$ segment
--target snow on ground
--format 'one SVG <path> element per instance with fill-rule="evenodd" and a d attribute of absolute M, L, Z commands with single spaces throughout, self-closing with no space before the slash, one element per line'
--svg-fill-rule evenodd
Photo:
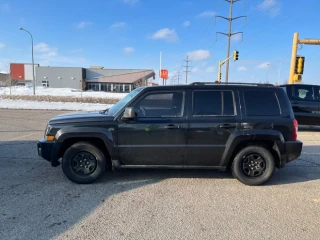
<path fill-rule="evenodd" d="M 117 93 L 103 92 L 85 91 L 81 93 L 79 89 L 65 88 L 49 88 L 38 86 L 35 89 L 35 95 L 57 96 L 81 97 L 82 93 L 82 97 L 86 97 L 107 98 L 115 98 L 120 99 L 127 95 L 127 93 Z M 33 95 L 33 87 L 31 86 L 12 86 L 11 89 L 11 94 L 14 95 Z M 0 87 L 0 95 L 10 95 L 10 88 L 8 87 Z"/>
<path fill-rule="evenodd" d="M 0 87 L 0 108 L 11 109 L 34 109 L 57 110 L 67 110 L 90 111 L 94 111 L 103 110 L 112 106 L 111 104 L 80 103 L 76 102 L 49 102 L 35 101 L 17 100 L 1 99 L 1 95 L 10 95 L 10 88 L 6 87 Z M 120 99 L 127 95 L 127 93 L 120 93 L 98 92 L 81 92 L 77 89 L 65 88 L 57 88 L 35 87 L 35 95 L 48 96 L 82 97 L 109 98 L 113 98 Z M 11 86 L 11 95 L 33 95 L 33 86 Z"/>
<path fill-rule="evenodd" d="M 67 102 L 52 102 L 32 101 L 18 100 L 0 99 L 0 109 L 31 109 L 52 110 L 66 110 L 87 111 L 98 111 L 106 109 L 111 107 L 113 105 L 111 104 L 101 104 L 89 103 Z"/>

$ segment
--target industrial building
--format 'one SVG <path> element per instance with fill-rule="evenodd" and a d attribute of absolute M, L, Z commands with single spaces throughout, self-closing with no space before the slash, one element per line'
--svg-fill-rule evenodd
<path fill-rule="evenodd" d="M 12 82 L 12 85 L 23 85 L 32 84 L 33 79 L 32 72 L 33 74 L 32 68 L 32 64 L 28 63 L 11 63 L 10 66 L 10 70 Z M 34 72 L 36 68 L 39 67 L 39 64 L 34 64 Z"/>
<path fill-rule="evenodd" d="M 40 66 L 36 68 L 35 78 L 36 80 L 36 86 L 41 86 L 55 88 L 66 88 L 81 89 L 82 87 L 82 83 L 86 78 L 86 72 L 84 68 L 78 67 L 46 67 Z"/>
<path fill-rule="evenodd" d="M 155 71 L 148 69 L 105 69 L 101 66 L 93 66 L 89 68 L 75 67 L 60 67 L 40 66 L 38 63 L 35 67 L 35 76 L 36 86 L 40 86 L 56 88 L 70 88 L 96 91 L 117 92 L 129 92 L 137 87 L 150 85 L 149 79 L 155 79 Z M 31 77 L 30 74 L 29 64 L 10 63 L 11 77 L 22 85 L 32 84 L 32 64 L 31 67 Z"/>
<path fill-rule="evenodd" d="M 115 70 L 106 70 L 106 73 L 99 71 L 101 75 L 97 76 L 92 79 L 86 78 L 86 89 L 91 90 L 97 91 L 116 92 L 130 92 L 135 88 L 141 86 L 148 86 L 148 79 L 154 78 L 155 74 L 153 70 L 121 70 L 123 71 Z M 92 72 L 94 70 L 89 70 Z"/>

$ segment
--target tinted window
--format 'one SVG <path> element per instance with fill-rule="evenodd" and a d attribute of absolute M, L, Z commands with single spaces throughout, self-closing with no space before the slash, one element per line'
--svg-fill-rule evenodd
<path fill-rule="evenodd" d="M 233 95 L 231 91 L 194 91 L 193 98 L 193 115 L 199 116 L 218 115 L 234 115 L 234 106 Z"/>
<path fill-rule="evenodd" d="M 223 111 L 222 115 L 233 115 L 235 114 L 234 107 L 233 95 L 231 91 L 224 91 L 223 93 L 222 91 L 224 101 L 223 102 Z"/>
<path fill-rule="evenodd" d="M 177 117 L 182 116 L 183 96 L 183 92 L 172 92 L 168 93 L 158 93 L 150 94 L 145 97 L 135 105 L 135 110 L 139 118 L 140 117 Z"/>
<path fill-rule="evenodd" d="M 303 86 L 295 85 L 297 86 L 292 86 L 293 91 L 292 92 L 293 97 L 300 100 L 311 100 L 311 101 L 315 99 L 313 92 L 313 90 L 312 86 Z"/>
<path fill-rule="evenodd" d="M 320 98 L 320 87 L 316 86 L 315 88 L 314 86 L 314 95 L 316 96 L 314 96 L 316 100 L 318 100 L 319 102 Z"/>
<path fill-rule="evenodd" d="M 114 115 L 116 113 L 121 109 L 133 98 L 141 91 L 144 89 L 142 88 L 138 88 L 128 94 L 118 102 L 109 109 L 110 110 L 105 113 L 109 115 Z"/>
<path fill-rule="evenodd" d="M 276 96 L 274 92 L 262 91 L 245 91 L 244 94 L 246 110 L 246 115 L 249 116 L 279 116 L 280 114 L 280 109 L 278 101 Z"/>

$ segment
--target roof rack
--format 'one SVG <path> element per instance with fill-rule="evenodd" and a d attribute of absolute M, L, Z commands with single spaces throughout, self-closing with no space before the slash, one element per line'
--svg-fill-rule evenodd
<path fill-rule="evenodd" d="M 274 87 L 274 85 L 272 84 L 253 83 L 234 82 L 223 83 L 215 81 L 216 82 L 194 82 L 189 85 L 240 85 L 257 86 L 261 86 Z"/>

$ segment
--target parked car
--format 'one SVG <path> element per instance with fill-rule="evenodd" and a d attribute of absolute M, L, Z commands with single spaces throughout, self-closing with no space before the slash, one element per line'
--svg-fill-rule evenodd
<path fill-rule="evenodd" d="M 288 163 L 300 156 L 303 143 L 297 140 L 298 123 L 295 119 L 288 97 L 283 89 L 269 85 L 194 83 L 190 85 L 141 87 L 134 90 L 108 110 L 97 112 L 86 112 L 60 115 L 53 118 L 49 121 L 45 131 L 44 138 L 37 143 L 38 154 L 43 158 L 49 161 L 54 168 L 61 163 L 63 171 L 67 178 L 76 183 L 91 183 L 98 179 L 107 169 L 111 170 L 127 168 L 174 168 L 217 169 L 223 171 L 230 167 L 234 176 L 243 183 L 249 185 L 259 185 L 265 183 L 272 175 L 275 168 L 282 168 Z"/>
<path fill-rule="evenodd" d="M 296 118 L 300 125 L 315 125 L 320 126 L 320 86 L 316 85 L 300 84 L 290 84 L 286 85 L 280 85 L 286 92 L 289 98 L 292 105 L 293 111 Z"/>

